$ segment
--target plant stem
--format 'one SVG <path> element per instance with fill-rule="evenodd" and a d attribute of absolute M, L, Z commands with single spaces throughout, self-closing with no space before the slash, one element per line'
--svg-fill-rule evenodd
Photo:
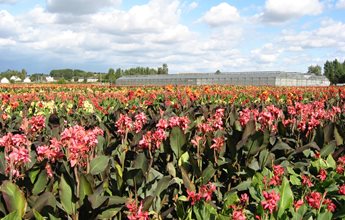
<path fill-rule="evenodd" d="M 75 178 L 77 184 L 76 189 L 76 195 L 78 199 L 78 200 L 79 201 L 80 195 L 80 183 L 79 179 L 78 170 L 77 166 L 74 166 L 74 170 Z M 79 216 L 79 214 L 77 210 L 75 210 L 75 214 L 73 220 L 78 220 Z M 78 203 L 80 206 L 79 202 L 78 202 Z"/>

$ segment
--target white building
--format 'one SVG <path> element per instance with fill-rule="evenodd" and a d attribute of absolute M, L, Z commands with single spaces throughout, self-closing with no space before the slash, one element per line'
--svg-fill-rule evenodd
<path fill-rule="evenodd" d="M 53 77 L 49 76 L 47 78 L 46 76 L 46 80 L 49 84 L 51 82 L 55 82 L 55 79 Z"/>
<path fill-rule="evenodd" d="M 19 77 L 15 76 L 11 76 L 10 80 L 13 80 L 15 82 L 20 82 L 21 80 Z"/>
<path fill-rule="evenodd" d="M 98 82 L 98 79 L 96 78 L 88 78 L 87 81 L 89 83 Z"/>
<path fill-rule="evenodd" d="M 26 83 L 31 83 L 31 81 L 29 77 L 26 77 L 23 82 Z"/>
<path fill-rule="evenodd" d="M 2 84 L 8 84 L 11 82 L 5 77 L 1 79 L 0 82 Z"/>

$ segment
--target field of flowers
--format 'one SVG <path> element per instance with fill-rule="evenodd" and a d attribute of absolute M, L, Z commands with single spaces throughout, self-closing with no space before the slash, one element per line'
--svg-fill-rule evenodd
<path fill-rule="evenodd" d="M 345 87 L 310 88 L 206 86 L 202 87 L 116 87 L 73 85 L 45 85 L 17 86 L 13 85 L 0 88 L 0 219 L 127 219 L 131 220 L 160 219 L 237 219 L 341 219 L 345 217 Z"/>

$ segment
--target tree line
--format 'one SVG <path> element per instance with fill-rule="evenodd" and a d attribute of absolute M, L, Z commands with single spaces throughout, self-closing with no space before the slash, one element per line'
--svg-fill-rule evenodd
<path fill-rule="evenodd" d="M 163 64 L 162 67 L 158 67 L 157 69 L 153 68 L 145 67 L 138 67 L 126 69 L 123 69 L 119 68 L 115 70 L 112 68 L 109 69 L 107 74 L 104 76 L 104 80 L 111 82 L 115 82 L 116 80 L 122 76 L 139 75 L 147 75 L 164 74 L 168 74 L 168 66 L 167 64 Z"/>
<path fill-rule="evenodd" d="M 168 74 L 168 64 L 163 64 L 162 66 L 157 68 L 143 67 L 136 67 L 132 68 L 124 69 L 119 68 L 115 70 L 116 69 L 111 68 L 106 72 L 94 72 L 86 71 L 78 69 L 72 69 L 68 68 L 64 69 L 54 69 L 50 71 L 49 76 L 53 77 L 57 80 L 64 80 L 77 82 L 80 79 L 84 79 L 84 83 L 89 78 L 95 78 L 99 79 L 104 82 L 115 82 L 117 78 L 122 77 L 120 76 L 141 75 Z M 5 77 L 9 79 L 13 76 L 17 76 L 23 81 L 27 75 L 25 68 L 21 71 L 13 70 L 8 70 L 0 73 L 0 79 Z M 45 81 L 45 77 L 49 75 L 42 73 L 34 73 L 30 75 L 30 80 L 33 82 L 41 81 Z"/>
<path fill-rule="evenodd" d="M 332 61 L 326 61 L 323 68 L 323 75 L 328 78 L 330 82 L 332 85 L 345 83 L 345 61 L 341 63 L 336 59 Z M 308 67 L 308 73 L 318 75 L 322 75 L 322 67 L 318 65 L 314 66 L 312 65 Z"/>
<path fill-rule="evenodd" d="M 9 69 L 5 71 L 0 73 L 0 79 L 5 78 L 7 78 L 9 81 L 12 76 L 15 76 L 21 79 L 22 80 L 24 80 L 25 79 L 27 75 L 27 71 L 24 69 L 20 70 L 22 71 L 15 70 L 11 70 Z"/>

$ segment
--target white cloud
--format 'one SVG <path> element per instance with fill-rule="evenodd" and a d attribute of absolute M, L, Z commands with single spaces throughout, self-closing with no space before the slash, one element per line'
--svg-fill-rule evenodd
<path fill-rule="evenodd" d="M 13 46 L 17 43 L 13 40 L 9 39 L 4 39 L 0 38 L 0 47 L 7 46 Z"/>
<path fill-rule="evenodd" d="M 144 5 L 137 5 L 133 7 L 127 11 L 123 11 L 115 10 L 108 12 L 101 12 L 93 15 L 91 21 L 94 28 L 98 29 L 105 32 L 117 35 L 131 34 L 154 33 L 160 33 L 172 27 L 179 25 L 180 10 L 179 7 L 179 1 L 157 0 L 151 0 L 148 4 Z"/>
<path fill-rule="evenodd" d="M 345 9 L 345 0 L 338 0 L 336 4 L 337 9 L 338 8 Z"/>
<path fill-rule="evenodd" d="M 23 17 L 23 21 L 27 21 L 29 23 L 38 25 L 39 24 L 51 24 L 55 23 L 57 19 L 57 15 L 47 12 L 45 9 L 39 6 L 37 6 L 30 11 Z"/>
<path fill-rule="evenodd" d="M 285 50 L 278 48 L 271 43 L 270 43 L 263 45 L 261 48 L 252 50 L 251 52 L 253 60 L 254 60 L 260 63 L 273 63 L 277 61 L 279 57 L 279 55 Z"/>
<path fill-rule="evenodd" d="M 219 26 L 228 25 L 236 22 L 240 20 L 240 15 L 236 7 L 232 6 L 225 2 L 223 2 L 218 5 L 213 7 L 208 11 L 205 14 L 201 19 L 203 21 L 207 23 L 208 25 L 213 26 Z"/>
<path fill-rule="evenodd" d="M 274 23 L 278 23 L 287 21 L 291 19 L 298 18 L 307 15 L 317 15 L 321 13 L 323 9 L 322 3 L 318 0 L 291 0 L 287 1 L 279 0 L 266 0 L 264 12 L 262 16 L 263 21 Z"/>
<path fill-rule="evenodd" d="M 344 43 L 345 35 L 345 23 L 339 22 L 332 20 L 326 20 L 321 22 L 321 26 L 315 30 L 307 31 L 303 31 L 299 33 L 292 32 L 290 33 L 284 33 L 281 39 L 282 42 L 295 47 L 308 48 L 341 48 L 345 46 L 345 41 Z"/>
<path fill-rule="evenodd" d="M 0 0 L 0 4 L 13 4 L 17 2 L 17 0 Z"/>
<path fill-rule="evenodd" d="M 20 31 L 21 27 L 20 23 L 16 20 L 16 18 L 7 11 L 5 10 L 1 10 L 0 13 L 0 38 L 3 37 L 10 37 L 17 34 Z"/>
<path fill-rule="evenodd" d="M 91 14 L 96 12 L 103 8 L 108 7 L 114 7 L 118 6 L 121 2 L 121 0 L 46 0 L 46 2 L 47 8 L 49 12 L 67 14 Z"/>
<path fill-rule="evenodd" d="M 211 28 L 206 32 L 196 32 L 182 21 L 184 13 L 188 13 L 187 9 L 192 1 L 168 0 L 150 0 L 145 4 L 133 6 L 126 10 L 115 8 L 103 8 L 99 7 L 88 14 L 69 14 L 65 11 L 60 13 L 50 11 L 41 6 L 37 6 L 30 11 L 17 15 L 4 10 L 0 11 L 0 53 L 11 51 L 11 59 L 23 60 L 38 69 L 45 65 L 44 69 L 61 68 L 80 68 L 92 71 L 105 71 L 110 67 L 116 67 L 147 66 L 156 67 L 167 62 L 172 73 L 179 72 L 202 71 L 214 72 L 218 69 L 222 71 L 242 71 L 255 69 L 260 70 L 272 69 L 291 70 L 290 65 L 282 66 L 283 61 L 293 57 L 283 56 L 288 53 L 301 54 L 305 53 L 305 48 L 309 48 L 314 36 L 318 44 L 325 44 L 324 40 L 332 40 L 332 35 L 336 36 L 336 40 L 331 41 L 328 45 L 345 49 L 345 45 L 341 46 L 339 42 L 343 42 L 345 30 L 342 22 L 324 21 L 319 29 L 302 32 L 281 32 L 282 38 L 277 42 L 277 33 L 265 33 L 255 28 L 254 23 L 244 23 L 235 7 L 225 3 L 215 6 L 206 13 L 201 20 L 216 28 Z M 0 59 L 0 68 L 8 68 L 8 57 Z M 260 47 L 256 41 L 268 40 L 274 43 L 264 45 Z M 211 16 L 212 13 L 219 16 Z"/>
<path fill-rule="evenodd" d="M 190 11 L 196 9 L 198 7 L 198 3 L 194 1 L 195 2 L 190 3 L 188 7 L 188 8 Z"/>

